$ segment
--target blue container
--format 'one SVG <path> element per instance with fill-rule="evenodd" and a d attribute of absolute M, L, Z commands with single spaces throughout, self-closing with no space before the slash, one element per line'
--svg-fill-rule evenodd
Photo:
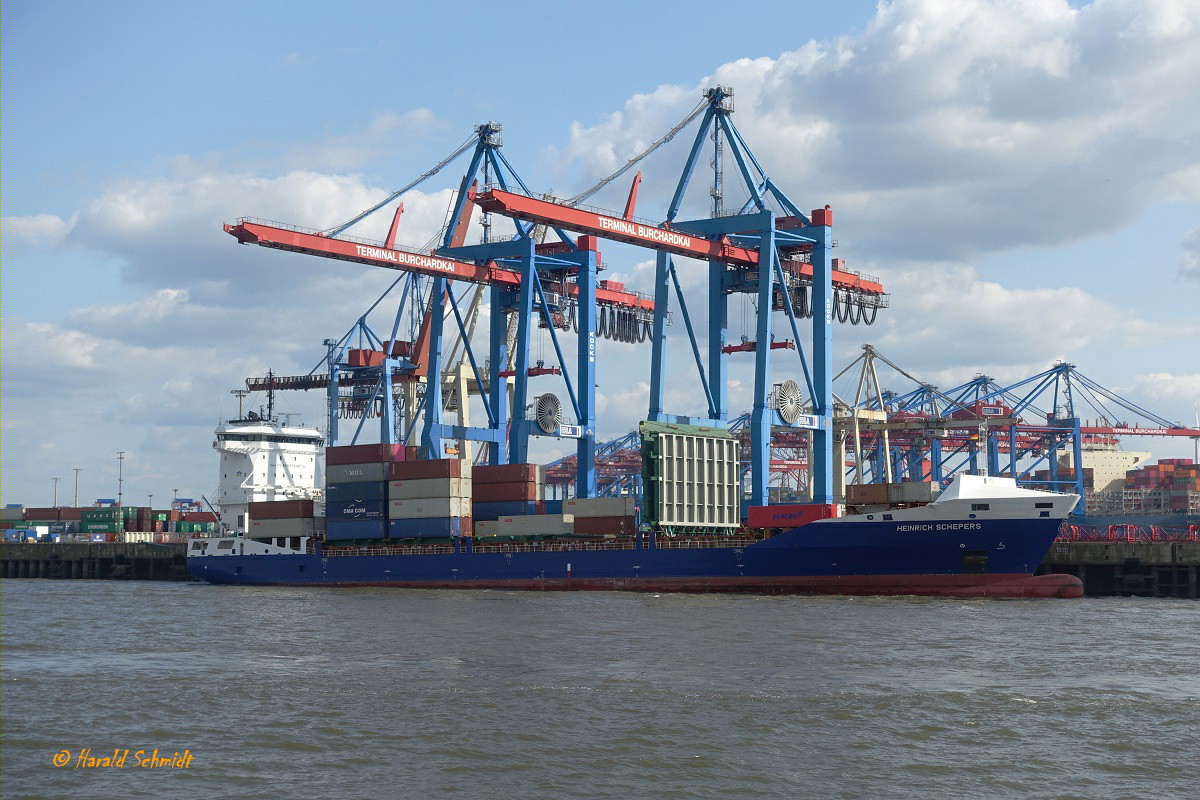
<path fill-rule="evenodd" d="M 330 503 L 326 504 L 326 516 L 330 519 L 369 520 L 382 520 L 386 518 L 387 504 L 382 501 L 362 501 L 355 500 Z"/>
<path fill-rule="evenodd" d="M 361 483 L 342 483 L 326 485 L 326 501 L 331 504 L 357 502 L 375 501 L 382 502 L 387 500 L 387 482 L 365 482 Z"/>
<path fill-rule="evenodd" d="M 555 500 L 544 500 L 544 514 L 563 514 L 563 500 L 559 499 Z"/>
<path fill-rule="evenodd" d="M 537 503 L 533 501 L 496 501 L 492 502 L 473 502 L 473 519 L 493 521 L 502 516 L 517 516 L 532 515 L 537 513 Z"/>
<path fill-rule="evenodd" d="M 386 521 L 379 519 L 341 519 L 327 518 L 326 523 L 326 539 L 330 541 L 362 539 L 363 540 L 376 540 L 384 538 Z"/>
<path fill-rule="evenodd" d="M 462 518 L 424 518 L 392 520 L 388 523 L 391 539 L 420 538 L 434 538 L 457 537 L 461 535 L 463 523 Z"/>

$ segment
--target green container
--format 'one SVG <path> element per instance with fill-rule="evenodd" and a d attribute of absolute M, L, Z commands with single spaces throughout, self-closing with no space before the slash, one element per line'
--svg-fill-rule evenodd
<path fill-rule="evenodd" d="M 80 526 L 81 532 L 86 533 L 115 533 L 120 531 L 121 526 L 111 522 L 82 522 Z"/>
<path fill-rule="evenodd" d="M 169 518 L 169 514 L 166 512 L 161 512 L 153 514 L 153 519 L 157 521 L 167 521 Z"/>
<path fill-rule="evenodd" d="M 122 518 L 121 509 L 115 508 L 82 509 L 80 517 L 82 522 L 116 521 Z"/>

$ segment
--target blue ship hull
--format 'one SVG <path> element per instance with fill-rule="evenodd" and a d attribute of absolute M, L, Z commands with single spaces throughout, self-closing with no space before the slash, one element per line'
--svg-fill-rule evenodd
<path fill-rule="evenodd" d="M 309 554 L 200 556 L 187 558 L 190 574 L 213 583 L 248 585 L 384 586 L 426 588 L 487 588 L 533 590 L 595 590 L 855 594 L 904 594 L 1079 597 L 1083 585 L 1071 575 L 1033 576 L 1058 532 L 1058 519 L 993 519 L 967 523 L 939 522 L 927 525 L 839 520 L 813 523 L 746 546 L 687 548 L 645 546 L 639 549 L 571 550 L 500 552 L 458 552 L 442 554 L 380 555 L 330 555 L 321 551 Z"/>

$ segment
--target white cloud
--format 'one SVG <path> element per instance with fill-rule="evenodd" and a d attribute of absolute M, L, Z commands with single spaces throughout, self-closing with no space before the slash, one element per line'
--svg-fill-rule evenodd
<path fill-rule="evenodd" d="M 1192 230 L 1185 236 L 1181 245 L 1182 251 L 1179 267 L 1179 272 L 1183 277 L 1195 280 L 1200 280 L 1200 227 Z"/>
<path fill-rule="evenodd" d="M 38 214 L 25 216 L 6 216 L 3 220 L 4 231 L 11 240 L 15 239 L 25 244 L 40 246 L 51 246 L 59 244 L 69 233 L 74 223 L 51 214 Z"/>
<path fill-rule="evenodd" d="M 325 136 L 322 140 L 293 149 L 287 158 L 290 163 L 303 165 L 305 169 L 333 171 L 337 172 L 360 169 L 392 150 L 402 147 L 412 147 L 414 142 L 447 127 L 447 123 L 441 120 L 429 109 L 419 108 L 403 113 L 377 113 L 365 128 L 345 134 Z"/>
<path fill-rule="evenodd" d="M 1077 10 L 1060 0 L 1015 0 L 1011 2 L 900 0 L 880 5 L 873 21 L 858 35 L 807 44 L 776 59 L 745 59 L 723 65 L 691 87 L 667 86 L 629 100 L 624 109 L 590 127 L 574 126 L 565 154 L 580 161 L 588 177 L 606 174 L 684 115 L 706 87 L 718 82 L 735 87 L 735 122 L 770 175 L 805 209 L 831 202 L 840 220 L 853 220 L 856 248 L 868 258 L 894 253 L 931 258 L 961 258 L 1023 245 L 1057 244 L 1112 229 L 1136 217 L 1166 193 L 1200 199 L 1195 183 L 1182 180 L 1200 164 L 1200 83 L 1200 4 L 1101 0 Z M 691 135 L 683 134 L 661 158 L 670 168 L 648 162 L 647 171 L 658 169 L 666 179 L 642 185 L 643 197 L 661 206 Z M 727 207 L 735 205 L 736 169 L 731 160 L 725 170 Z M 693 213 L 704 208 L 706 181 L 693 180 Z"/>

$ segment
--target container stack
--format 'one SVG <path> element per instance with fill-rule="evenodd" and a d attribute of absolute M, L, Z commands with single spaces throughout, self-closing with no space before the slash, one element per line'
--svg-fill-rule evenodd
<path fill-rule="evenodd" d="M 1193 495 L 1200 493 L 1200 466 L 1183 459 L 1177 459 L 1174 468 L 1168 493 L 1168 502 L 1170 510 L 1188 514 L 1191 510 Z M 1185 461 L 1190 463 L 1177 463 Z"/>
<path fill-rule="evenodd" d="M 472 500 L 473 470 L 471 462 L 463 459 L 397 461 L 390 465 L 387 489 L 388 535 L 392 539 L 450 538 L 473 535 Z"/>
<path fill-rule="evenodd" d="M 297 500 L 250 502 L 248 509 L 250 521 L 247 536 L 254 539 L 270 539 L 312 536 L 324 530 L 325 519 L 315 517 L 314 501 L 310 499 L 295 499 Z"/>
<path fill-rule="evenodd" d="M 576 498 L 563 501 L 563 511 L 574 518 L 573 532 L 577 535 L 613 537 L 632 537 L 636 532 L 636 503 L 632 496 L 604 498 Z"/>
<path fill-rule="evenodd" d="M 543 501 L 545 492 L 545 467 L 533 464 L 510 464 L 508 465 L 478 466 L 473 470 L 473 516 L 478 521 L 495 521 L 503 517 L 534 515 L 540 513 L 539 502 Z"/>
<path fill-rule="evenodd" d="M 84 534 L 113 535 L 113 542 L 117 533 L 123 531 L 123 515 L 120 507 L 109 507 L 85 509 L 81 510 L 80 532 Z"/>
<path fill-rule="evenodd" d="M 394 464 L 406 462 L 405 446 L 388 444 L 369 444 L 332 447 L 326 448 L 326 539 L 332 542 L 354 540 L 374 541 L 387 538 L 387 495 L 390 470 Z"/>

